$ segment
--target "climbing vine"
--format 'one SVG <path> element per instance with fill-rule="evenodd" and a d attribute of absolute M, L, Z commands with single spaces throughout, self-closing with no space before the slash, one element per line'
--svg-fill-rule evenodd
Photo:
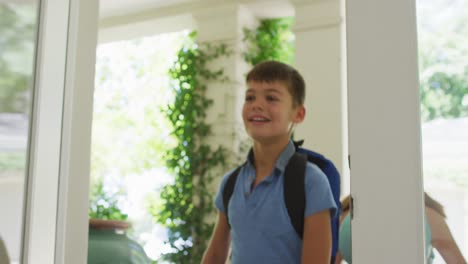
<path fill-rule="evenodd" d="M 158 222 L 166 226 L 169 231 L 167 243 L 171 246 L 173 252 L 163 255 L 164 260 L 174 263 L 200 263 L 205 249 L 213 228 L 213 224 L 206 221 L 206 217 L 214 212 L 213 199 L 210 184 L 213 178 L 212 174 L 216 169 L 225 165 L 227 150 L 221 146 L 214 148 L 206 142 L 211 133 L 211 125 L 206 122 L 206 114 L 214 102 L 206 97 L 207 83 L 227 81 L 223 69 L 211 70 L 208 66 L 214 60 L 231 53 L 225 44 L 211 45 L 206 44 L 198 45 L 195 41 L 196 33 L 194 32 L 189 35 L 188 41 L 177 54 L 177 59 L 169 72 L 172 82 L 172 88 L 175 94 L 175 99 L 163 110 L 173 127 L 172 135 L 176 138 L 177 142 L 176 146 L 166 153 L 167 167 L 176 176 L 173 184 L 165 186 L 161 192 L 162 208 L 149 208 Z"/>
<path fill-rule="evenodd" d="M 293 22 L 293 18 L 278 18 L 274 19 L 269 19 L 261 20 L 258 28 L 252 29 L 243 28 L 244 36 L 243 40 L 247 43 L 247 49 L 243 54 L 246 61 L 252 65 L 254 65 L 265 60 L 275 60 L 287 63 L 292 63 L 294 58 L 294 35 L 291 29 Z"/>

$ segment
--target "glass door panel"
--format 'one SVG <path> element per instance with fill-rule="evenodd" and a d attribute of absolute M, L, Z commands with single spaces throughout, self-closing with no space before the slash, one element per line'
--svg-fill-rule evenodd
<path fill-rule="evenodd" d="M 34 82 L 33 83 L 36 40 L 38 25 L 38 19 L 39 1 L 1 1 L 0 6 L 0 210 L 1 214 L 0 221 L 0 263 L 19 263 L 21 258 L 22 238 L 24 222 L 24 202 L 28 163 L 28 148 L 33 92 Z"/>

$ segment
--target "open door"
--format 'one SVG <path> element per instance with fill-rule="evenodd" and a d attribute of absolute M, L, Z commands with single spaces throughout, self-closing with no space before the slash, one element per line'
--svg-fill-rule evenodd
<path fill-rule="evenodd" d="M 0 2 L 0 27 L 2 47 L 0 51 L 0 106 L 0 211 L 1 263 L 85 263 L 87 254 L 89 161 L 96 38 L 99 1 L 90 0 L 5 0 Z"/>

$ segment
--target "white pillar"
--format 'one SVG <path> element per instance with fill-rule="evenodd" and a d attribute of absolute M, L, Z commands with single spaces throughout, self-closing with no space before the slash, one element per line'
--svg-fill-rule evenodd
<path fill-rule="evenodd" d="M 294 28 L 296 48 L 295 53 L 295 66 L 304 77 L 306 84 L 306 120 L 298 126 L 295 135 L 296 139 L 305 139 L 305 146 L 324 155 L 332 160 L 342 175 L 342 190 L 349 189 L 348 179 L 347 140 L 347 99 L 345 82 L 346 78 L 344 68 L 346 60 L 343 40 L 344 22 L 340 0 L 323 1 L 319 0 L 310 1 L 294 0 L 296 16 L 296 22 Z"/>
<path fill-rule="evenodd" d="M 209 82 L 206 96 L 214 100 L 214 104 L 208 111 L 207 122 L 212 123 L 213 135 L 210 141 L 214 147 L 221 145 L 234 152 L 239 152 L 239 142 L 246 139 L 241 114 L 245 88 L 245 75 L 250 67 L 245 61 L 242 54 L 245 45 L 242 40 L 243 36 L 243 28 L 247 27 L 251 28 L 256 26 L 257 22 L 250 11 L 245 7 L 237 3 L 225 3 L 198 10 L 194 13 L 194 17 L 197 27 L 197 41 L 200 43 L 209 43 L 215 45 L 222 43 L 227 44 L 229 48 L 233 53 L 231 55 L 222 57 L 213 62 L 210 67 L 215 70 L 222 68 L 229 81 L 224 83 L 218 82 Z"/>
<path fill-rule="evenodd" d="M 352 221 L 352 251 L 353 263 L 424 263 L 423 190 L 421 166 L 421 150 L 418 78 L 415 0 L 356 0 L 347 2 L 346 10 L 347 24 L 348 81 L 349 107 L 349 136 L 351 160 L 351 172 L 352 194 L 354 198 L 354 217 Z"/>

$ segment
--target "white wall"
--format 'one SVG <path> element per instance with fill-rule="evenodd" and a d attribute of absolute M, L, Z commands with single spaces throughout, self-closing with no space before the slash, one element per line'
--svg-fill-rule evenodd
<path fill-rule="evenodd" d="M 305 146 L 324 155 L 334 163 L 344 179 L 349 177 L 347 157 L 347 108 L 345 78 L 344 68 L 345 56 L 343 33 L 344 29 L 344 19 L 342 15 L 342 3 L 338 0 L 330 1 L 299 1 L 295 4 L 296 14 L 296 24 L 294 28 L 296 48 L 295 65 L 306 81 L 306 117 L 304 122 L 297 127 L 295 136 L 299 139 L 305 139 Z M 345 188 L 347 183 L 343 180 Z"/>
<path fill-rule="evenodd" d="M 0 219 L 0 232 L 1 236 L 0 238 L 3 242 L 9 257 L 12 262 L 19 262 L 21 255 L 21 237 L 23 225 L 23 212 L 24 182 L 23 175 L 13 175 L 9 176 L 0 174 L 0 208 L 2 208 L 2 215 Z"/>

